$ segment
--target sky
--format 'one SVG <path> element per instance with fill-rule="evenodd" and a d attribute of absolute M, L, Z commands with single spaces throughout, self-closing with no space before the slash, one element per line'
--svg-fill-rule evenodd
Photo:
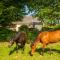
<path fill-rule="evenodd" d="M 29 12 L 31 13 L 27 13 L 29 14 L 25 16 L 30 16 L 34 14 L 34 12 Z"/>
<path fill-rule="evenodd" d="M 25 7 L 25 12 L 28 13 L 26 16 L 30 16 L 34 14 L 35 12 L 34 11 L 30 12 L 29 11 L 28 7 L 26 5 Z"/>

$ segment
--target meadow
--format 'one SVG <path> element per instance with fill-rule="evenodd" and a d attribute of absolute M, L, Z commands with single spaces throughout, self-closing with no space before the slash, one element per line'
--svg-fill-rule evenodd
<path fill-rule="evenodd" d="M 26 42 L 24 51 L 21 50 L 21 49 L 18 50 L 18 53 L 16 53 L 16 51 L 13 51 L 16 45 L 15 44 L 11 48 L 8 48 L 8 42 L 0 42 L 0 60 L 60 60 L 60 42 L 48 45 L 45 50 L 45 52 L 44 52 L 44 56 L 40 55 L 40 52 L 41 52 L 41 44 L 39 44 L 37 45 L 37 48 L 33 56 L 30 56 L 29 53 L 30 52 L 31 48 L 30 48 L 30 44 L 27 44 Z M 50 55 L 49 53 L 49 48 L 51 48 L 52 49 L 53 54 Z M 9 53 L 10 51 L 13 51 L 13 53 L 10 56 Z M 23 52 L 23 53 L 22 53 Z"/>

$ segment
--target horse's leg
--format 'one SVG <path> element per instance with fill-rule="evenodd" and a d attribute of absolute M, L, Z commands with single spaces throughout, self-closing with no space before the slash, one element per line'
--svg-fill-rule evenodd
<path fill-rule="evenodd" d="M 23 54 L 24 50 L 25 46 L 23 44 L 22 51 Z"/>
<path fill-rule="evenodd" d="M 44 51 L 46 46 L 45 42 L 44 44 L 43 42 L 42 49 L 41 55 L 44 55 Z"/>
<path fill-rule="evenodd" d="M 24 52 L 25 45 L 24 43 L 22 50 L 23 49 Z"/>
<path fill-rule="evenodd" d="M 53 53 L 50 47 L 49 49 L 49 54 L 51 55 Z"/>
<path fill-rule="evenodd" d="M 21 44 L 22 48 L 22 54 L 24 51 L 25 47 L 25 43 L 23 43 Z"/>
<path fill-rule="evenodd" d="M 16 51 L 18 54 L 18 47 L 19 49 L 18 43 L 16 43 Z"/>
<path fill-rule="evenodd" d="M 52 54 L 51 47 L 50 49 L 50 56 Z"/>

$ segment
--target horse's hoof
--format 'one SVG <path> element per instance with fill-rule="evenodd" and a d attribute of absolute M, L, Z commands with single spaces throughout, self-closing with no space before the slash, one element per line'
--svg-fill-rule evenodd
<path fill-rule="evenodd" d="M 41 51 L 40 55 L 44 56 L 44 55 Z"/>
<path fill-rule="evenodd" d="M 9 56 L 11 55 L 10 53 Z"/>
<path fill-rule="evenodd" d="M 42 56 L 44 56 L 44 54 L 39 54 Z"/>
<path fill-rule="evenodd" d="M 47 52 L 51 55 L 54 53 L 51 51 Z"/>
<path fill-rule="evenodd" d="M 18 51 L 15 52 L 18 53 Z"/>
<path fill-rule="evenodd" d="M 12 46 L 8 45 L 8 49 L 9 48 Z"/>
<path fill-rule="evenodd" d="M 52 52 L 49 54 L 52 55 L 54 53 Z"/>
<path fill-rule="evenodd" d="M 30 56 L 32 56 L 34 55 L 30 53 L 32 52 L 29 52 Z"/>
<path fill-rule="evenodd" d="M 11 53 L 8 54 L 11 55 Z"/>
<path fill-rule="evenodd" d="M 22 50 L 22 55 L 24 53 Z"/>
<path fill-rule="evenodd" d="M 30 54 L 30 56 L 33 56 L 33 54 Z"/>

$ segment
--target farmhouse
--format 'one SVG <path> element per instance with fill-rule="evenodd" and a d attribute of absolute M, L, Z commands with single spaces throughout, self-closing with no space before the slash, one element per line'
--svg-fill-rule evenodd
<path fill-rule="evenodd" d="M 13 30 L 18 31 L 20 26 L 25 25 L 26 25 L 30 28 L 34 28 L 32 27 L 39 29 L 39 31 L 42 27 L 42 25 L 41 21 L 39 21 L 37 17 L 35 18 L 31 16 L 26 16 L 21 20 L 23 21 L 20 21 L 12 22 L 12 26 L 11 24 L 10 29 Z"/>

